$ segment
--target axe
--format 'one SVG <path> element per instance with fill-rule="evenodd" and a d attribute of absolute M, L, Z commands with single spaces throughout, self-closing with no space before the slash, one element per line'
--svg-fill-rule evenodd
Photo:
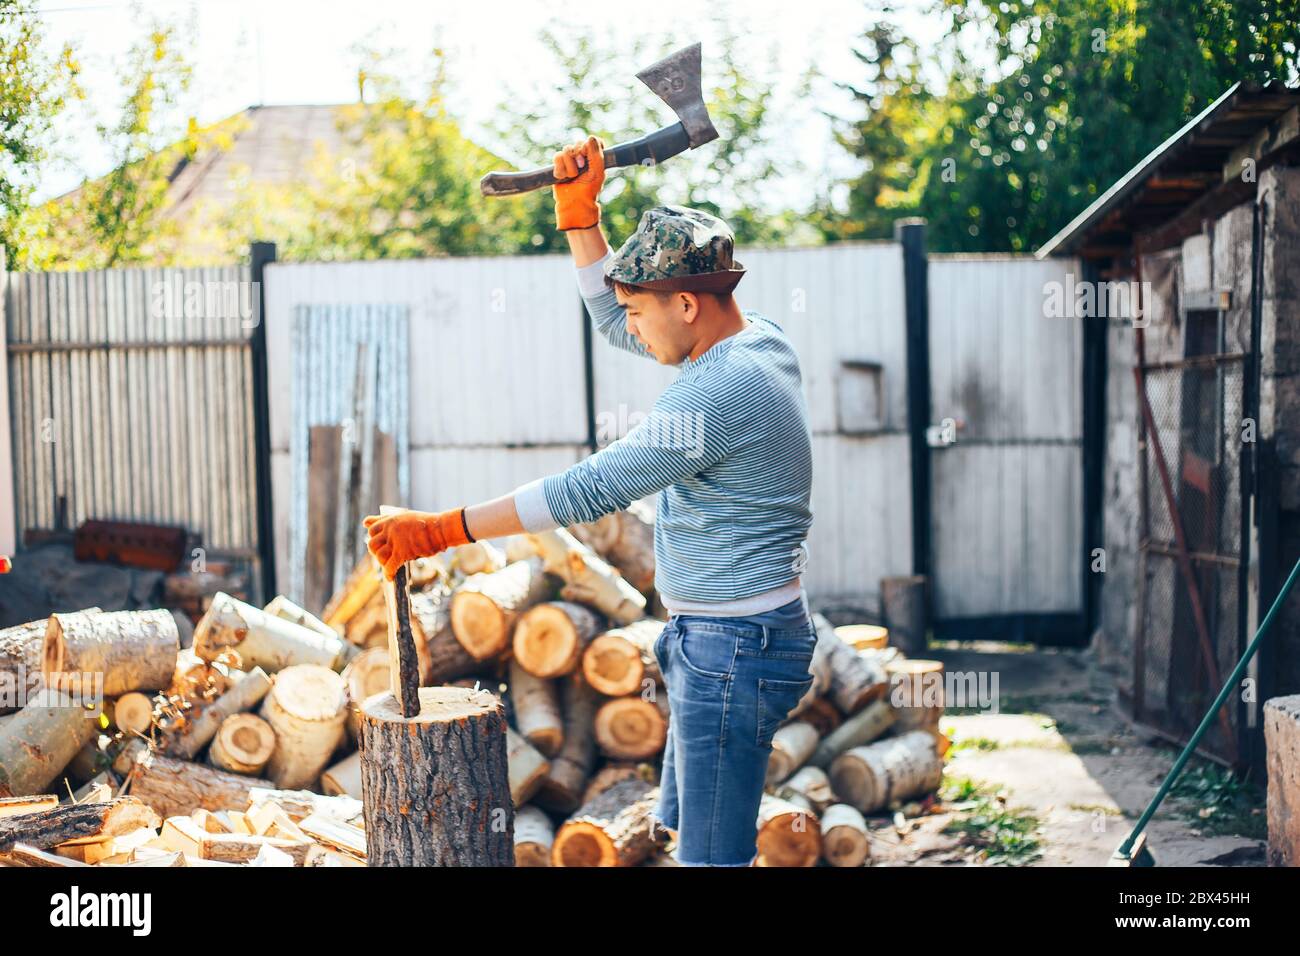
<path fill-rule="evenodd" d="M 689 149 L 694 149 L 719 137 L 709 117 L 701 92 L 701 43 L 695 43 L 674 53 L 636 74 L 645 85 L 673 109 L 680 121 L 635 140 L 616 145 L 603 151 L 604 165 L 609 168 L 640 164 L 651 166 Z M 487 197 L 519 194 L 556 184 L 552 167 L 529 171 L 515 172 L 489 171 L 480 181 L 481 193 Z"/>

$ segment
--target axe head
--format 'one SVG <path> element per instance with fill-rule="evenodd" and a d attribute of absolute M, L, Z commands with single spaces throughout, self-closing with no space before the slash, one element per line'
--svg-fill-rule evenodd
<path fill-rule="evenodd" d="M 636 74 L 639 79 L 674 111 L 686 131 L 691 149 L 718 138 L 718 133 L 711 121 L 702 97 L 701 78 L 701 44 L 697 42 L 673 53 Z"/>

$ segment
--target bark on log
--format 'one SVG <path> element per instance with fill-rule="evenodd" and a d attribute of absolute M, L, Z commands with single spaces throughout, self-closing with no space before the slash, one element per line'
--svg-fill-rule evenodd
<path fill-rule="evenodd" d="M 550 763 L 548 759 L 512 728 L 507 728 L 507 746 L 509 783 L 513 804 L 517 806 L 522 806 L 531 800 L 539 790 L 550 769 Z"/>
<path fill-rule="evenodd" d="M 520 617 L 514 629 L 513 642 L 513 658 L 528 672 L 539 678 L 552 678 L 574 673 L 581 661 L 584 650 L 602 629 L 602 621 L 599 615 L 587 607 L 566 601 L 550 601 L 533 606 Z"/>
<path fill-rule="evenodd" d="M 555 681 L 539 678 L 531 674 L 519 664 L 518 660 L 511 660 L 509 667 L 509 694 L 515 725 L 525 739 L 547 758 L 554 757 L 562 746 L 564 735 L 563 720 L 559 699 L 559 687 Z"/>
<path fill-rule="evenodd" d="M 667 695 L 656 695 L 654 700 L 647 700 L 639 693 L 627 697 L 611 699 L 602 704 L 597 712 L 593 728 L 598 745 L 603 753 L 615 759 L 632 760 L 644 760 L 663 751 L 666 741 L 668 722 L 658 704 L 658 697 Z"/>
<path fill-rule="evenodd" d="M 126 783 L 129 793 L 151 807 L 163 818 L 189 814 L 200 808 L 213 811 L 230 810 L 243 810 L 248 807 L 250 790 L 257 787 L 271 788 L 268 780 L 232 774 L 199 764 L 172 758 L 150 750 L 144 741 L 137 739 L 129 742 L 115 760 L 113 770 L 121 777 L 130 779 Z"/>
<path fill-rule="evenodd" d="M 764 794 L 761 800 L 758 821 L 756 867 L 811 867 L 816 865 L 821 853 L 821 833 L 819 824 L 814 814 L 788 801 Z"/>
<path fill-rule="evenodd" d="M 653 784 L 658 782 L 653 765 L 646 762 L 622 761 L 609 761 L 588 781 L 578 805 L 585 804 L 615 784 L 629 778 L 637 777 Z"/>
<path fill-rule="evenodd" d="M 21 709 L 22 701 L 41 687 L 41 681 L 44 637 L 48 626 L 48 618 L 40 619 L 0 630 L 0 716 L 9 714 Z M 101 613 L 98 607 L 87 609 L 78 613 L 87 615 Z"/>
<path fill-rule="evenodd" d="M 391 696 L 373 696 L 363 707 L 361 740 L 362 788 L 369 866 L 510 866 L 514 865 L 513 807 L 510 795 L 506 740 L 507 725 L 500 701 L 491 692 L 439 687 L 419 690 L 420 714 L 404 719 Z"/>
<path fill-rule="evenodd" d="M 60 691 L 47 687 L 37 691 L 22 710 L 6 719 L 0 730 L 0 796 L 20 796 L 43 793 L 57 779 L 80 749 L 96 737 L 97 723 L 93 718 L 95 713 Z"/>
<path fill-rule="evenodd" d="M 290 666 L 280 672 L 262 704 L 260 715 L 272 726 L 278 743 L 266 767 L 266 776 L 283 790 L 313 786 L 345 734 L 344 724 L 347 716 L 347 694 L 341 676 L 326 667 L 310 664 Z"/>
<path fill-rule="evenodd" d="M 846 804 L 840 803 L 828 807 L 821 817 L 822 855 L 827 863 L 835 867 L 859 867 L 865 864 L 870 855 L 869 831 L 865 819 L 856 809 Z"/>
<path fill-rule="evenodd" d="M 338 638 L 342 636 L 339 632 L 311 613 L 282 595 L 278 595 L 264 607 L 264 612 L 307 628 L 329 638 Z"/>
<path fill-rule="evenodd" d="M 254 667 L 250 672 L 236 675 L 234 682 L 227 691 L 215 700 L 204 705 L 173 733 L 163 736 L 160 748 L 170 756 L 191 760 L 202 748 L 210 743 L 226 719 L 233 715 L 249 711 L 266 697 L 272 686 L 269 676 L 259 667 Z"/>
<path fill-rule="evenodd" d="M 84 682 L 84 675 L 96 674 L 95 681 L 104 697 L 115 697 L 134 690 L 156 691 L 167 687 L 173 676 L 180 647 L 176 621 L 169 610 L 125 611 L 91 614 L 54 614 L 48 619 L 42 654 L 42 665 L 47 685 L 71 689 Z"/>
<path fill-rule="evenodd" d="M 276 746 L 276 737 L 270 725 L 260 717 L 246 713 L 237 713 L 226 718 L 212 740 L 208 755 L 209 762 L 219 769 L 245 775 L 261 774 Z"/>
<path fill-rule="evenodd" d="M 585 680 L 600 693 L 613 698 L 644 691 L 646 679 L 662 685 L 663 679 L 653 648 L 665 625 L 664 621 L 647 618 L 632 624 L 608 630 L 590 642 L 583 654 L 582 669 Z"/>
<path fill-rule="evenodd" d="M 828 694 L 839 710 L 846 715 L 854 714 L 873 701 L 884 697 L 888 690 L 888 679 L 882 668 L 872 659 L 861 655 L 835 635 L 833 628 L 822 615 L 815 615 L 814 619 L 818 630 L 818 647 L 824 643 L 831 674 L 831 680 Z"/>
<path fill-rule="evenodd" d="M 828 776 L 823 769 L 807 765 L 774 789 L 774 795 L 790 801 L 795 794 L 802 797 L 813 811 L 820 814 L 829 806 L 837 801 Z"/>
<path fill-rule="evenodd" d="M 770 786 L 783 781 L 805 764 L 815 751 L 818 744 L 817 730 L 810 724 L 800 721 L 794 721 L 782 725 L 773 736 L 772 751 L 769 757 L 766 781 Z"/>
<path fill-rule="evenodd" d="M 647 597 L 655 586 L 654 537 L 654 515 L 651 509 L 637 502 L 631 508 L 604 515 L 594 522 L 577 525 L 571 529 L 574 537 L 591 547 L 600 557 L 616 568 L 629 583 Z"/>
<path fill-rule="evenodd" d="M 450 609 L 452 629 L 459 642 L 476 660 L 483 661 L 497 656 L 509 646 L 511 633 L 520 615 L 530 607 L 548 599 L 553 591 L 553 584 L 544 571 L 540 557 L 516 562 L 497 572 L 470 576 L 464 581 L 453 595 Z"/>
<path fill-rule="evenodd" d="M 551 866 L 576 867 L 592 867 L 635 866 L 655 851 L 656 845 L 652 837 L 652 814 L 659 795 L 658 788 L 639 778 L 630 778 L 614 785 L 583 806 L 561 826 L 553 840 Z"/>
<path fill-rule="evenodd" d="M 874 812 L 892 803 L 933 791 L 941 784 L 943 764 L 934 736 L 924 731 L 912 731 L 895 738 L 887 738 L 867 746 L 854 748 L 840 755 L 831 763 L 830 774 L 833 790 L 842 800 L 864 813 Z"/>
<path fill-rule="evenodd" d="M 560 685 L 562 710 L 564 715 L 564 743 L 559 753 L 552 761 L 535 799 L 538 804 L 551 811 L 566 814 L 572 813 L 582 802 L 582 795 L 597 759 L 597 746 L 593 730 L 595 715 L 601 699 L 577 674 L 561 679 Z"/>
<path fill-rule="evenodd" d="M 194 632 L 194 650 L 203 659 L 214 660 L 227 649 L 238 653 L 243 670 L 259 666 L 269 673 L 275 673 L 291 666 L 307 664 L 323 666 L 335 670 L 341 669 L 351 654 L 347 642 L 336 634 L 328 636 L 252 606 L 223 592 L 218 592 Z"/>
<path fill-rule="evenodd" d="M 533 805 L 520 807 L 515 816 L 514 833 L 515 865 L 519 867 L 549 867 L 554 837 L 554 826 L 546 813 Z"/>
<path fill-rule="evenodd" d="M 873 703 L 863 710 L 849 718 L 832 732 L 821 739 L 815 752 L 808 761 L 810 765 L 825 769 L 829 768 L 833 760 L 845 751 L 871 743 L 879 738 L 895 724 L 897 714 L 887 701 L 881 700 Z"/>
<path fill-rule="evenodd" d="M 546 570 L 558 576 L 565 582 L 560 595 L 566 600 L 591 605 L 616 624 L 630 624 L 645 617 L 646 597 L 625 580 L 618 571 L 566 530 L 558 529 L 529 535 L 544 562 Z"/>
<path fill-rule="evenodd" d="M 66 804 L 32 813 L 0 818 L 0 853 L 8 852 L 14 844 L 20 842 L 38 849 L 47 849 L 72 840 L 106 839 L 142 828 L 157 828 L 162 822 L 156 812 L 134 797 L 121 797 L 105 803 Z"/>

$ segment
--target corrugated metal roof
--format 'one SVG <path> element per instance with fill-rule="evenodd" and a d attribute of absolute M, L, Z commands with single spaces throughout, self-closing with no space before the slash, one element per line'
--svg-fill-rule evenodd
<path fill-rule="evenodd" d="M 1174 217 L 1193 201 L 1223 182 L 1223 167 L 1231 152 L 1278 118 L 1300 104 L 1300 91 L 1273 84 L 1255 88 L 1239 82 L 1233 85 L 1184 126 L 1159 145 L 1036 252 L 1037 258 L 1077 253 L 1086 240 L 1113 238 L 1114 243 L 1127 244 L 1136 230 L 1149 228 Z"/>

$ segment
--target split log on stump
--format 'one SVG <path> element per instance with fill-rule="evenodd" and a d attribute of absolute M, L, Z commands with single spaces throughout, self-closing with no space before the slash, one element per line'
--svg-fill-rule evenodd
<path fill-rule="evenodd" d="M 343 586 L 331 599 L 321 614 L 325 624 L 335 629 L 346 626 L 356 614 L 369 604 L 379 591 L 382 571 L 372 556 L 366 553 L 345 581 Z"/>
<path fill-rule="evenodd" d="M 825 771 L 818 767 L 804 766 L 795 774 L 774 789 L 775 795 L 783 799 L 792 800 L 795 795 L 803 798 L 814 812 L 821 813 L 837 799 L 831 786 L 829 778 Z"/>
<path fill-rule="evenodd" d="M 387 611 L 387 645 L 390 663 L 389 674 L 389 689 L 401 714 L 405 717 L 414 717 L 419 711 L 418 691 L 420 684 L 420 669 L 415 636 L 411 621 L 409 579 L 409 569 L 405 564 L 398 568 L 394 580 L 385 579 L 381 582 Z M 389 514 L 396 513 L 399 509 L 386 506 L 380 511 Z"/>
<path fill-rule="evenodd" d="M 272 687 L 271 678 L 259 667 L 254 667 L 250 672 L 236 675 L 235 681 L 224 694 L 204 706 L 175 732 L 164 737 L 161 743 L 163 749 L 168 755 L 183 759 L 190 759 L 211 742 L 224 722 L 233 715 L 249 711 L 266 697 Z"/>
<path fill-rule="evenodd" d="M 521 806 L 528 802 L 536 795 L 549 771 L 550 763 L 545 756 L 512 728 L 507 728 L 508 773 L 510 790 L 514 806 Z"/>
<path fill-rule="evenodd" d="M 350 740 L 354 742 L 358 739 L 359 733 L 361 704 L 370 696 L 389 690 L 391 678 L 391 659 L 387 649 L 375 647 L 360 652 L 343 671 L 341 676 L 347 689 L 348 701 L 347 729 Z"/>
<path fill-rule="evenodd" d="M 604 515 L 593 522 L 577 525 L 571 529 L 574 537 L 591 547 L 599 556 L 616 568 L 629 583 L 644 595 L 648 595 L 655 587 L 654 538 L 654 515 L 652 509 L 637 502 L 629 508 Z"/>
<path fill-rule="evenodd" d="M 640 778 L 630 778 L 614 785 L 584 805 L 560 827 L 555 836 L 552 848 L 551 865 L 558 867 L 634 867 L 657 849 L 652 836 L 652 814 L 659 797 L 659 788 Z"/>
<path fill-rule="evenodd" d="M 564 741 L 559 753 L 551 760 L 549 769 L 534 800 L 546 809 L 565 814 L 571 813 L 583 802 L 582 795 L 596 763 L 598 750 L 593 730 L 595 718 L 601 699 L 577 674 L 560 679 L 561 710 L 564 716 Z"/>
<path fill-rule="evenodd" d="M 312 664 L 289 666 L 277 674 L 273 686 L 263 701 L 260 714 L 274 730 L 277 744 L 266 767 L 266 776 L 283 790 L 313 786 L 346 732 L 344 726 L 347 716 L 347 692 L 341 676 L 326 667 Z"/>
<path fill-rule="evenodd" d="M 549 598 L 553 591 L 553 582 L 544 571 L 541 559 L 536 557 L 511 564 L 499 571 L 471 576 L 463 582 L 452 597 L 450 611 L 452 628 L 458 641 L 476 660 L 481 661 L 496 657 L 509 646 L 511 634 L 520 615 L 531 607 Z"/>
<path fill-rule="evenodd" d="M 227 649 L 237 652 L 244 670 L 258 665 L 270 674 L 295 665 L 312 664 L 338 671 L 352 654 L 347 641 L 335 634 L 326 635 L 255 607 L 219 591 L 194 631 L 194 650 L 202 659 L 215 660 Z"/>
<path fill-rule="evenodd" d="M 392 695 L 377 695 L 366 701 L 362 711 L 361 744 L 362 790 L 369 866 L 510 866 L 514 865 L 513 808 L 510 792 L 505 715 L 500 700 L 490 693 L 446 686 L 419 690 L 420 714 L 403 718 Z"/>
<path fill-rule="evenodd" d="M 515 725 L 524 738 L 546 757 L 555 757 L 563 743 L 563 720 L 559 700 L 559 687 L 555 681 L 539 678 L 531 674 L 514 659 L 509 664 L 509 692 Z"/>
<path fill-rule="evenodd" d="M 646 597 L 625 580 L 620 573 L 567 531 L 559 529 L 532 534 L 530 538 L 544 561 L 546 570 L 558 576 L 565 582 L 560 594 L 565 600 L 591 605 L 616 624 L 630 624 L 645 617 Z"/>
<path fill-rule="evenodd" d="M 482 663 L 466 650 L 457 639 L 451 625 L 450 609 L 452 590 L 442 582 L 427 590 L 411 594 L 411 621 L 419 661 L 421 686 L 432 686 L 444 684 L 473 673 L 482 667 Z"/>
<path fill-rule="evenodd" d="M 651 701 L 639 694 L 609 700 L 602 704 L 597 712 L 593 728 L 598 745 L 603 753 L 616 759 L 633 760 L 647 759 L 663 751 L 666 742 L 668 719 L 662 708 L 660 698 L 667 699 L 667 693 L 655 694 Z"/>
<path fill-rule="evenodd" d="M 476 541 L 456 548 L 452 557 L 453 567 L 466 577 L 479 573 L 489 573 L 500 570 L 508 564 L 504 552 L 488 541 Z"/>
<path fill-rule="evenodd" d="M 117 798 L 107 803 L 66 804 L 32 813 L 0 818 L 0 853 L 8 852 L 14 844 L 19 842 L 38 849 L 47 849 L 72 840 L 104 840 L 143 828 L 158 828 L 162 822 L 158 814 L 139 799 L 133 796 Z"/>
<path fill-rule="evenodd" d="M 769 757 L 766 780 L 769 785 L 782 782 L 807 762 L 816 750 L 819 740 L 816 729 L 810 724 L 802 721 L 794 721 L 782 725 L 773 736 L 771 753 Z"/>
<path fill-rule="evenodd" d="M 941 784 L 943 765 L 934 736 L 924 731 L 912 731 L 895 738 L 887 738 L 866 746 L 854 748 L 840 755 L 831 763 L 830 774 L 833 790 L 843 800 L 865 814 L 887 807 L 892 801 L 903 800 L 933 791 Z"/>
<path fill-rule="evenodd" d="M 95 675 L 95 685 L 105 697 L 115 697 L 134 690 L 156 691 L 167 687 L 172 680 L 180 647 L 176 620 L 167 609 L 141 611 L 124 611 L 90 614 L 78 612 L 71 614 L 55 613 L 48 619 L 42 654 L 44 675 L 47 685 L 70 688 L 84 681 L 84 675 Z"/>
<path fill-rule="evenodd" d="M 238 713 L 227 717 L 212 740 L 208 755 L 209 763 L 222 770 L 245 775 L 261 774 L 276 746 L 275 733 L 267 722 L 258 716 L 247 713 Z"/>
<path fill-rule="evenodd" d="M 88 710 L 72 697 L 52 688 L 44 687 L 31 696 L 23 709 L 6 719 L 0 730 L 0 796 L 20 796 L 43 793 L 57 779 L 81 748 L 97 736 L 96 710 Z"/>
<path fill-rule="evenodd" d="M 19 703 L 28 695 L 40 690 L 41 682 L 44 638 L 48 627 L 48 618 L 41 619 L 0 630 L 0 716 L 20 710 Z M 86 615 L 101 613 L 101 609 L 96 607 L 74 613 Z"/>
<path fill-rule="evenodd" d="M 137 739 L 128 742 L 113 764 L 113 769 L 120 777 L 127 778 L 128 792 L 150 806 L 163 818 L 189 814 L 198 809 L 214 810 L 243 810 L 248 807 L 250 790 L 257 787 L 270 788 L 273 784 L 268 780 L 233 774 L 203 765 L 173 758 L 151 751 L 143 740 Z"/>
<path fill-rule="evenodd" d="M 897 712 L 887 701 L 881 700 L 873 703 L 863 710 L 849 718 L 832 732 L 821 739 L 816 751 L 808 761 L 810 765 L 825 769 L 829 768 L 833 760 L 845 751 L 871 743 L 884 735 L 896 722 Z"/>
<path fill-rule="evenodd" d="M 154 702 L 152 697 L 138 691 L 134 691 L 123 695 L 113 702 L 113 723 L 121 730 L 130 735 L 144 735 L 153 723 Z"/>
<path fill-rule="evenodd" d="M 663 682 L 658 662 L 654 655 L 654 645 L 665 625 L 664 621 L 647 618 L 626 626 L 609 630 L 595 637 L 583 652 L 582 671 L 586 680 L 595 690 L 607 696 L 618 697 L 640 692 L 645 689 L 644 681 Z"/>
<path fill-rule="evenodd" d="M 574 673 L 577 669 L 587 646 L 601 631 L 603 623 L 599 615 L 585 606 L 566 601 L 550 601 L 533 606 L 520 617 L 514 629 L 513 642 L 514 659 L 528 672 L 539 678 L 552 678 Z"/>
<path fill-rule="evenodd" d="M 846 804 L 839 803 L 829 806 L 821 816 L 822 855 L 826 862 L 835 867 L 861 867 L 870 856 L 869 831 L 865 820 L 859 811 Z"/>
<path fill-rule="evenodd" d="M 890 681 L 889 700 L 897 715 L 894 733 L 899 736 L 906 731 L 919 729 L 937 731 L 944 709 L 944 667 L 942 661 L 917 659 L 897 659 L 884 666 Z"/>
<path fill-rule="evenodd" d="M 814 867 L 821 854 L 821 830 L 816 816 L 809 811 L 788 801 L 764 794 L 761 800 L 757 826 L 757 857 L 754 865 L 764 867 Z"/>
<path fill-rule="evenodd" d="M 554 827 L 548 815 L 537 807 L 529 805 L 518 809 L 515 816 L 514 833 L 515 866 L 520 867 L 549 867 L 554 837 Z"/>
<path fill-rule="evenodd" d="M 360 752 L 355 751 L 346 758 L 327 769 L 321 776 L 321 789 L 327 796 L 346 796 L 360 800 L 362 793 L 362 786 Z"/>
<path fill-rule="evenodd" d="M 888 690 L 888 678 L 883 669 L 871 659 L 863 656 L 835 635 L 833 628 L 822 615 L 814 615 L 819 638 L 817 646 L 827 655 L 831 678 L 827 694 L 843 714 L 850 715 L 856 713 L 868 704 L 884 696 Z"/>

